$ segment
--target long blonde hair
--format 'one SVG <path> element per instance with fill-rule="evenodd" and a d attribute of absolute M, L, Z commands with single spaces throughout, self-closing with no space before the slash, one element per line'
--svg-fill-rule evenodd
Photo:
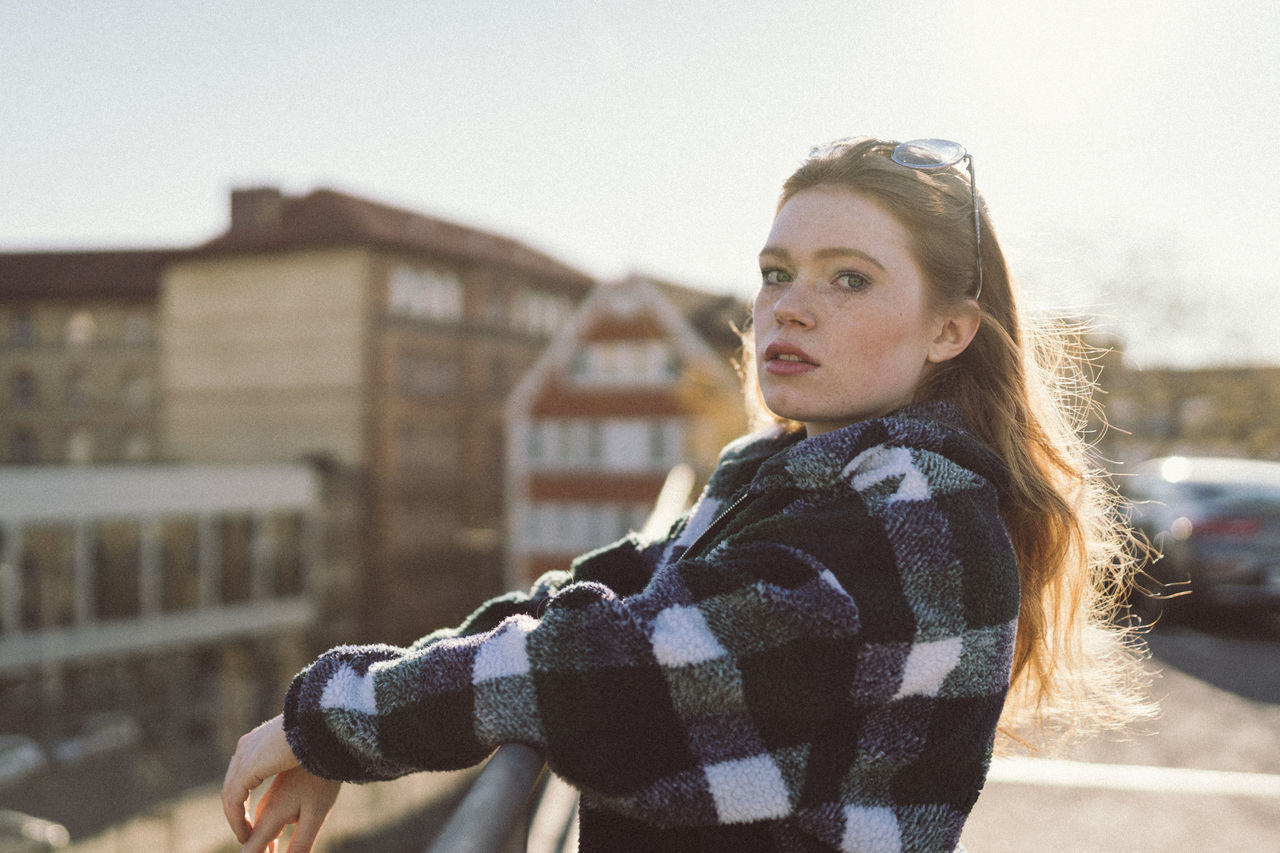
<path fill-rule="evenodd" d="M 984 205 L 980 200 L 982 269 L 981 322 L 977 336 L 960 356 L 936 366 L 917 391 L 917 402 L 943 398 L 955 401 L 972 432 L 1002 458 L 1010 472 L 1010 485 L 1001 497 L 1000 510 L 1015 549 L 1020 572 L 1021 600 L 1011 687 L 999 728 L 1006 738 L 1033 747 L 1123 725 L 1155 712 L 1146 695 L 1140 640 L 1123 617 L 1123 604 L 1135 570 L 1135 540 L 1117 510 L 1118 501 L 1083 436 L 1094 384 L 1078 331 L 1056 322 L 1029 323 L 1021 316 L 1005 260 Z M 906 168 L 889 159 L 895 142 L 861 138 L 818 149 L 784 184 L 778 208 L 797 193 L 815 187 L 845 189 L 870 198 L 897 219 L 912 236 L 915 258 L 930 285 L 930 303 L 939 308 L 968 298 L 975 290 L 978 275 L 971 194 L 966 175 L 954 167 L 929 171 Z M 743 374 L 753 421 L 765 418 L 799 429 L 766 411 L 756 381 L 750 331 L 744 337 Z"/>

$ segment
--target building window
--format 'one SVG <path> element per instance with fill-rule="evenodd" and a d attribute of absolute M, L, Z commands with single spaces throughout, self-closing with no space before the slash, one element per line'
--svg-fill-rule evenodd
<path fill-rule="evenodd" d="M 678 365 L 667 344 L 660 340 L 638 341 L 604 341 L 587 343 L 575 356 L 572 367 L 572 377 L 577 384 L 598 387 L 660 386 L 673 382 L 678 376 Z"/>
<path fill-rule="evenodd" d="M 87 427 L 79 427 L 72 431 L 67 441 L 66 452 L 66 461 L 73 465 L 87 465 L 93 461 L 94 447 L 93 435 Z"/>
<path fill-rule="evenodd" d="M 124 318 L 122 328 L 122 340 L 125 345 L 132 346 L 145 346 L 151 344 L 153 335 L 151 318 L 145 311 L 134 311 L 127 314 Z"/>
<path fill-rule="evenodd" d="M 120 388 L 120 396 L 124 404 L 131 409 L 144 409 L 151 401 L 151 387 L 149 379 L 138 370 L 130 370 L 123 375 Z"/>
<path fill-rule="evenodd" d="M 648 426 L 649 439 L 648 444 L 648 460 L 652 463 L 659 466 L 674 464 L 672 450 L 669 446 L 671 436 L 665 422 L 650 422 Z"/>
<path fill-rule="evenodd" d="M 161 597 L 161 607 L 165 612 L 195 609 L 198 605 L 199 591 L 199 524 L 194 518 L 169 518 L 160 523 Z"/>
<path fill-rule="evenodd" d="M 9 327 L 9 338 L 11 346 L 18 348 L 26 348 L 34 346 L 37 342 L 36 325 L 33 315 L 26 311 L 19 311 L 11 316 Z"/>
<path fill-rule="evenodd" d="M 531 466 L 538 467 L 547 460 L 546 438 L 547 436 L 546 421 L 536 421 L 529 423 L 524 431 L 525 435 L 525 458 Z"/>
<path fill-rule="evenodd" d="M 607 503 L 542 502 L 530 504 L 523 512 L 523 544 L 528 550 L 550 553 L 576 554 L 606 545 L 642 527 L 650 510 L 646 504 Z"/>
<path fill-rule="evenodd" d="M 495 326 L 505 326 L 508 321 L 508 301 L 506 289 L 499 282 L 489 282 L 477 289 L 478 303 L 478 318 L 485 324 Z"/>
<path fill-rule="evenodd" d="M 139 524 L 136 520 L 101 522 L 95 525 L 93 559 L 96 582 L 93 599 L 95 617 L 105 620 L 136 617 L 140 609 L 140 586 L 139 567 L 141 559 Z"/>
<path fill-rule="evenodd" d="M 74 368 L 67 376 L 65 391 L 65 401 L 67 406 L 72 409 L 83 409 L 87 407 L 90 401 L 90 392 L 88 379 L 86 371 L 81 368 Z"/>
<path fill-rule="evenodd" d="M 82 310 L 73 313 L 67 321 L 66 330 L 66 341 L 68 345 L 75 347 L 84 347 L 92 344 L 96 336 L 97 326 L 96 321 L 90 312 Z"/>
<path fill-rule="evenodd" d="M 9 459 L 12 465 L 28 465 L 35 464 L 38 460 L 38 445 L 35 435 L 31 430 L 24 428 L 17 428 L 10 437 Z"/>
<path fill-rule="evenodd" d="M 273 548 L 274 560 L 274 594 L 283 597 L 299 595 L 304 591 L 305 571 L 305 532 L 307 527 L 305 516 L 299 513 L 281 513 L 269 517 L 266 522 Z"/>
<path fill-rule="evenodd" d="M 6 538 L 11 535 L 4 524 L 0 522 L 0 603 L 17 601 L 19 579 L 16 567 L 7 562 L 3 558 L 7 551 Z M 0 635 L 19 628 L 18 620 L 9 621 L 7 618 L 9 614 L 7 607 L 0 606 Z"/>
<path fill-rule="evenodd" d="M 684 455 L 684 422 L 676 417 L 651 419 L 565 420 L 543 420 L 530 423 L 527 449 L 530 467 L 541 469 L 592 470 L 631 472 L 665 469 L 681 461 Z"/>
<path fill-rule="evenodd" d="M 511 303 L 511 323 L 514 328 L 540 336 L 551 336 L 558 332 L 567 320 L 573 309 L 572 303 L 566 298 L 531 290 L 525 290 L 513 295 Z"/>
<path fill-rule="evenodd" d="M 10 379 L 10 391 L 9 395 L 10 405 L 13 409 L 22 410 L 30 409 L 36 405 L 38 396 L 36 378 L 30 370 L 20 369 L 13 373 Z"/>
<path fill-rule="evenodd" d="M 464 316 L 464 291 L 462 282 L 456 273 L 435 268 L 418 269 L 402 265 L 393 270 L 390 278 L 389 309 L 392 314 L 417 318 L 459 322 Z"/>
<path fill-rule="evenodd" d="M 75 528 L 66 524 L 34 524 L 23 527 L 21 565 L 20 569 L 22 596 L 20 621 L 25 630 L 35 630 L 71 626 L 75 615 L 74 601 L 75 589 Z"/>
<path fill-rule="evenodd" d="M 220 518 L 218 524 L 219 541 L 218 551 L 222 559 L 222 602 L 229 604 L 247 602 L 252 596 L 253 536 L 253 518 L 248 515 L 228 515 Z"/>
<path fill-rule="evenodd" d="M 588 467 L 599 468 L 605 460 L 606 442 L 605 426 L 599 421 L 589 421 L 586 425 L 585 448 L 585 461 Z"/>
<path fill-rule="evenodd" d="M 151 443 L 146 431 L 135 429 L 126 434 L 122 447 L 122 456 L 125 461 L 132 462 L 144 462 L 150 457 L 151 449 Z"/>

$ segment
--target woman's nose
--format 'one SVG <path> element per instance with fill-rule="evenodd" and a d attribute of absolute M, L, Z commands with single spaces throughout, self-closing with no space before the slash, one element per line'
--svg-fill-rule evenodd
<path fill-rule="evenodd" d="M 773 308 L 773 314 L 775 321 L 782 325 L 792 325 L 811 326 L 814 321 L 813 295 L 810 287 L 799 281 L 793 281 L 785 290 L 775 302 Z"/>

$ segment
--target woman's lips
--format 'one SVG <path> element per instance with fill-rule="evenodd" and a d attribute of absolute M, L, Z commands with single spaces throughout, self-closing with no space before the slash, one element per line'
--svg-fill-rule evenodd
<path fill-rule="evenodd" d="M 784 342 L 774 342 L 767 347 L 764 354 L 764 369 L 771 374 L 781 376 L 787 376 L 803 374 L 816 370 L 819 365 L 814 359 L 798 347 Z"/>

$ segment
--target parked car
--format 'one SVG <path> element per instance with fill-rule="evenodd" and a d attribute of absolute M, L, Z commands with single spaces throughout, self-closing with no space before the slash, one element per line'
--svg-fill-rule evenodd
<path fill-rule="evenodd" d="M 1133 523 L 1163 556 L 1146 564 L 1146 591 L 1158 596 L 1140 595 L 1134 606 L 1149 614 L 1174 606 L 1180 609 L 1280 610 L 1280 463 L 1236 458 L 1170 456 L 1148 460 L 1117 480 L 1128 501 Z"/>

